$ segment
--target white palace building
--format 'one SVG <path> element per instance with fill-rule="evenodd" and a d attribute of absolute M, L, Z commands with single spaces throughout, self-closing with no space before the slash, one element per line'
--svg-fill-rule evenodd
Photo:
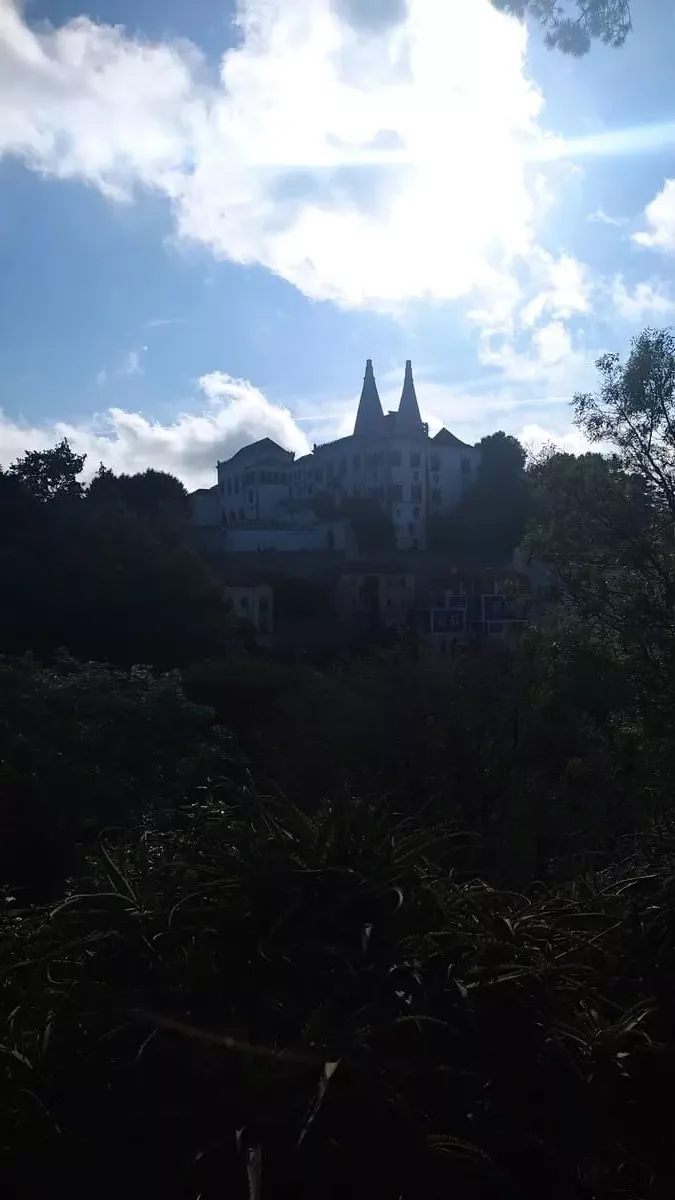
<path fill-rule="evenodd" d="M 344 549 L 346 503 L 359 498 L 374 501 L 391 517 L 399 550 L 425 548 L 427 517 L 452 509 L 475 474 L 481 453 L 443 428 L 432 438 L 420 414 L 410 360 L 406 363 L 403 387 L 398 410 L 383 412 L 371 361 L 367 362 L 353 434 L 313 448 L 313 452 L 298 458 L 267 437 L 247 446 L 217 465 L 218 486 L 193 493 L 194 523 L 219 527 L 223 531 L 224 547 L 234 550 Z"/>

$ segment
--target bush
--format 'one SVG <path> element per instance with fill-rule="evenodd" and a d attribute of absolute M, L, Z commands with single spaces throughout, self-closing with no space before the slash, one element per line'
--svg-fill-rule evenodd
<path fill-rule="evenodd" d="M 131 825 L 145 812 L 174 806 L 197 784 L 205 786 L 228 771 L 235 754 L 229 734 L 215 724 L 213 711 L 187 701 L 177 673 L 155 676 L 149 668 L 116 669 L 96 663 L 80 664 L 65 656 L 47 668 L 28 658 L 13 660 L 0 657 L 0 796 L 0 880 L 30 897 L 43 896 L 62 886 L 64 876 L 76 866 L 80 851 L 108 825 Z"/>

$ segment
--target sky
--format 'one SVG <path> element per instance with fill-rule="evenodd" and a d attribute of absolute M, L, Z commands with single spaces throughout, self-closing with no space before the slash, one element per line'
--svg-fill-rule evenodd
<path fill-rule="evenodd" d="M 634 31 L 622 50 L 598 46 L 578 61 L 545 49 L 540 32 L 496 11 L 487 0 L 49 0 L 0 0 L 0 465 L 66 436 L 93 472 L 102 461 L 117 471 L 170 470 L 192 488 L 215 483 L 215 464 L 255 438 L 269 436 L 298 453 L 351 431 L 366 358 L 372 358 L 385 409 L 397 407 L 405 359 L 413 359 L 420 407 L 433 432 L 443 424 L 469 443 L 501 428 L 534 448 L 548 441 L 578 451 L 584 442 L 572 423 L 571 398 L 596 386 L 596 358 L 608 351 L 624 354 L 641 328 L 675 324 L 675 88 L 675 5 L 672 0 L 633 0 Z"/>

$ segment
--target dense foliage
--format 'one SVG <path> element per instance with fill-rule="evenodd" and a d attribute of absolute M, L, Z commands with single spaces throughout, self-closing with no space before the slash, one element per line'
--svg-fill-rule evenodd
<path fill-rule="evenodd" d="M 515 644 L 479 645 L 431 662 L 411 630 L 387 648 L 376 640 L 348 653 L 339 637 L 318 656 L 268 651 L 236 637 L 210 569 L 190 548 L 179 484 L 146 476 L 78 485 L 82 467 L 65 446 L 26 459 L 0 477 L 2 642 L 0 669 L 0 867 L 6 895 L 0 950 L 1 1180 L 8 1195 L 215 1197 L 461 1197 L 465 1200 L 666 1200 L 675 1174 L 669 1089 L 673 1051 L 675 851 L 671 782 L 675 764 L 675 546 L 675 342 L 668 333 L 646 331 L 623 364 L 614 355 L 599 360 L 599 392 L 575 398 L 576 420 L 601 453 L 545 454 L 527 464 L 517 443 L 500 434 L 487 441 L 482 474 L 465 496 L 450 537 L 489 536 L 489 507 L 500 512 L 494 555 L 525 533 L 522 551 L 553 568 L 557 595 Z M 331 624 L 330 603 L 320 588 L 296 581 L 279 588 L 280 612 Z"/>
<path fill-rule="evenodd" d="M 555 0 L 492 0 L 496 7 L 522 18 L 529 17 L 540 24 L 545 31 L 546 44 L 551 48 L 578 57 L 588 53 L 594 40 L 615 47 L 622 46 L 632 29 L 629 0 L 564 0 L 563 4 Z"/>

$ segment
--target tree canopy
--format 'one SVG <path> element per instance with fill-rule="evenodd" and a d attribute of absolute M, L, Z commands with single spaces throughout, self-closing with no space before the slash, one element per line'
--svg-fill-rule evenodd
<path fill-rule="evenodd" d="M 529 17 L 543 25 L 547 46 L 577 57 L 587 54 L 595 40 L 613 47 L 622 47 L 632 29 L 629 0 L 565 0 L 561 3 L 556 0 L 491 0 L 497 8 L 513 14 L 522 19 Z"/>
<path fill-rule="evenodd" d="M 89 485 L 87 496 L 90 501 L 98 505 L 120 505 L 139 515 L 157 517 L 187 519 L 189 512 L 188 494 L 183 484 L 175 477 L 168 473 L 149 469 L 133 475 L 123 474 L 117 476 L 109 469 L 101 466 Z"/>
<path fill-rule="evenodd" d="M 78 499 L 83 495 L 84 487 L 79 479 L 84 467 L 86 456 L 74 453 L 65 437 L 59 444 L 52 449 L 40 451 L 28 451 L 9 467 L 8 474 L 18 480 L 33 498 L 42 502 L 65 498 Z"/>
<path fill-rule="evenodd" d="M 528 497 L 524 471 L 526 456 L 524 449 L 515 437 L 500 431 L 482 438 L 478 445 L 481 455 L 480 465 L 473 481 L 463 494 L 456 508 L 447 513 L 429 519 L 429 542 L 432 547 L 460 556 L 501 563 L 508 561 L 524 535 Z"/>

